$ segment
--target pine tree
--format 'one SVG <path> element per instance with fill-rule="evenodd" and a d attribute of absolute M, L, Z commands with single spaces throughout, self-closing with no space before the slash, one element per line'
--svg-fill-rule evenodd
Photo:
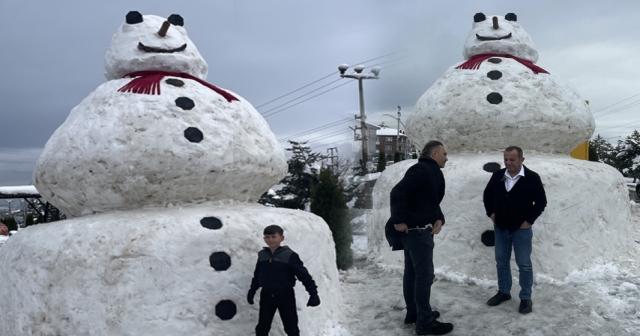
<path fill-rule="evenodd" d="M 590 152 L 589 156 L 590 162 L 592 157 L 591 150 L 595 152 L 599 161 L 613 166 L 612 162 L 613 158 L 612 157 L 613 147 L 607 140 L 603 138 L 598 134 L 593 140 L 589 141 L 589 148 Z"/>
<path fill-rule="evenodd" d="M 402 161 L 401 154 L 400 152 L 396 151 L 394 155 L 394 163 L 396 163 Z"/>
<path fill-rule="evenodd" d="M 14 231 L 18 229 L 17 223 L 13 217 L 5 217 L 0 220 L 0 222 L 4 223 L 7 227 L 9 231 Z"/>
<path fill-rule="evenodd" d="M 377 172 L 383 172 L 386 168 L 386 158 L 385 153 L 381 152 L 379 153 L 379 157 L 377 165 Z"/>
<path fill-rule="evenodd" d="M 343 197 L 343 188 L 340 182 L 339 177 L 330 170 L 325 168 L 320 171 L 318 183 L 312 188 L 310 211 L 321 217 L 328 224 L 333 236 L 336 250 L 336 260 L 338 268 L 344 270 L 350 267 L 353 261 L 353 257 L 351 247 L 352 239 L 352 235 L 346 203 Z"/>
<path fill-rule="evenodd" d="M 630 136 L 627 136 L 624 142 L 624 148 L 617 154 L 616 158 L 620 160 L 622 164 L 623 168 L 622 173 L 629 177 L 633 177 L 635 182 L 640 176 L 640 132 L 634 130 Z"/>
<path fill-rule="evenodd" d="M 312 151 L 310 147 L 306 146 L 306 142 L 297 142 L 289 140 L 291 146 L 285 150 L 292 152 L 292 156 L 288 161 L 288 173 L 280 183 L 283 187 L 275 192 L 276 197 L 267 193 L 263 194 L 258 202 L 262 204 L 271 204 L 277 207 L 281 207 L 293 209 L 305 210 L 309 202 L 312 188 L 318 181 L 319 168 L 321 161 L 326 157 L 321 154 Z"/>

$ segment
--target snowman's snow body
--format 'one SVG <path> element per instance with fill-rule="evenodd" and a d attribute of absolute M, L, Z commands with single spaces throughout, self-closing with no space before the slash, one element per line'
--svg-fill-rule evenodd
<path fill-rule="evenodd" d="M 493 19 L 477 15 L 464 48 L 464 56 L 471 59 L 453 66 L 426 91 L 416 104 L 407 122 L 407 134 L 419 148 L 432 139 L 442 140 L 449 154 L 449 161 L 443 171 L 446 181 L 446 195 L 441 205 L 447 222 L 437 238 L 434 262 L 438 273 L 453 275 L 451 279 L 496 278 L 493 248 L 484 246 L 480 239 L 483 231 L 493 229 L 490 219 L 486 216 L 482 201 L 483 190 L 491 175 L 482 169 L 488 162 L 503 162 L 502 150 L 510 145 L 521 146 L 525 152 L 525 165 L 540 174 L 547 194 L 548 205 L 533 227 L 533 253 L 534 273 L 560 278 L 574 270 L 589 267 L 595 263 L 614 259 L 629 244 L 630 216 L 628 193 L 622 176 L 610 166 L 571 158 L 569 152 L 592 135 L 595 124 L 588 105 L 570 85 L 552 72 L 533 65 L 539 56 L 530 38 L 514 20 L 516 15 L 496 16 L 498 29 L 493 28 Z M 403 262 L 402 253 L 392 252 L 384 238 L 384 226 L 389 216 L 389 192 L 416 160 L 410 160 L 389 167 L 379 178 L 373 191 L 374 205 L 369 242 L 371 253 L 384 263 L 401 266 Z M 474 65 L 472 60 L 482 54 L 495 54 Z"/>
<path fill-rule="evenodd" d="M 266 225 L 279 224 L 285 229 L 286 242 L 299 254 L 316 282 L 322 303 L 319 307 L 305 308 L 308 295 L 300 284 L 296 288 L 302 334 L 318 334 L 333 326 L 339 313 L 338 278 L 331 232 L 322 219 L 307 212 L 269 208 L 250 202 L 283 177 L 287 168 L 284 154 L 265 121 L 249 103 L 236 94 L 201 82 L 206 78 L 207 66 L 182 27 L 182 18 L 172 15 L 169 20 L 172 24 L 163 38 L 156 33 L 166 19 L 132 12 L 114 37 L 105 59 L 105 74 L 108 80 L 73 109 L 65 122 L 51 137 L 39 159 L 34 174 L 35 185 L 41 194 L 65 213 L 76 218 L 22 230 L 0 250 L 0 282 L 16 286 L 0 286 L 0 335 L 212 335 L 249 335 L 257 322 L 258 305 L 249 306 L 246 297 L 258 253 L 262 246 L 262 230 Z M 121 77 L 137 71 L 165 71 L 161 75 Z M 282 326 L 276 317 L 272 335 L 283 335 Z M 147 90 L 150 94 L 134 93 L 138 90 Z"/>

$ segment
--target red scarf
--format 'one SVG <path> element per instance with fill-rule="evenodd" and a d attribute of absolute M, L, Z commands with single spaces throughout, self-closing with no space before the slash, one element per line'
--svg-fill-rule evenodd
<path fill-rule="evenodd" d="M 481 63 L 489 58 L 493 57 L 497 57 L 510 58 L 515 60 L 532 70 L 535 74 L 544 73 L 548 73 L 547 71 L 536 65 L 533 62 L 520 58 L 507 54 L 479 54 L 471 57 L 465 62 L 454 69 L 465 69 L 474 70 L 479 69 Z"/>
<path fill-rule="evenodd" d="M 227 92 L 201 79 L 186 73 L 159 71 L 149 70 L 151 71 L 138 71 L 126 74 L 124 77 L 136 77 L 127 84 L 120 88 L 117 92 L 129 92 L 143 94 L 160 95 L 160 82 L 164 77 L 169 76 L 190 79 L 196 81 L 223 96 L 228 102 L 239 101 L 239 99 Z"/>

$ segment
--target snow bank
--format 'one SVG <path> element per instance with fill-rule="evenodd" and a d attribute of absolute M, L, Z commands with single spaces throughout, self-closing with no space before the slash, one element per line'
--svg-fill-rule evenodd
<path fill-rule="evenodd" d="M 587 268 L 599 262 L 611 260 L 621 254 L 631 242 L 630 204 L 624 178 L 613 168 L 604 164 L 574 159 L 566 156 L 525 152 L 525 165 L 540 174 L 547 194 L 548 206 L 534 225 L 533 250 L 532 258 L 535 273 L 554 278 L 564 278 L 573 271 Z M 483 231 L 494 229 L 490 219 L 486 216 L 482 201 L 482 193 L 491 175 L 483 170 L 483 164 L 490 162 L 502 162 L 502 152 L 493 152 L 482 154 L 460 154 L 450 155 L 450 159 L 443 171 L 447 184 L 445 197 L 441 205 L 447 221 L 441 233 L 436 236 L 434 262 L 439 274 L 446 275 L 453 281 L 457 278 L 479 283 L 496 277 L 493 248 L 484 246 L 479 239 Z M 404 255 L 400 252 L 392 252 L 384 237 L 384 226 L 390 214 L 389 203 L 389 191 L 404 175 L 405 171 L 418 160 L 406 160 L 387 168 L 377 180 L 373 193 L 374 208 L 369 235 L 370 256 L 389 267 L 401 267 Z"/>
<path fill-rule="evenodd" d="M 268 208 L 258 205 L 222 202 L 180 207 L 107 213 L 28 227 L 10 238 L 0 250 L 0 278 L 4 285 L 0 287 L 0 335 L 251 335 L 256 324 L 259 304 L 246 304 L 246 296 L 257 258 L 257 253 L 263 246 L 262 229 L 269 224 L 279 224 L 285 229 L 286 243 L 298 253 L 318 285 L 322 305 L 312 308 L 306 307 L 308 296 L 300 282 L 295 286 L 302 335 L 338 334 L 340 327 L 336 322 L 342 311 L 334 246 L 328 226 L 318 216 L 302 211 Z M 271 335 L 284 335 L 279 318 L 275 317 Z"/>

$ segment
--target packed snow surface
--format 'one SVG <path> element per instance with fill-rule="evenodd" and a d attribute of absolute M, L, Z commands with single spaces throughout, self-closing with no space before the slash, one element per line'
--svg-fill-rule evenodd
<path fill-rule="evenodd" d="M 473 151 L 480 150 L 488 151 L 501 150 L 512 144 L 530 150 L 552 153 L 568 154 L 580 144 L 588 140 L 595 130 L 595 123 L 588 105 L 570 85 L 554 72 L 535 74 L 529 68 L 510 58 L 501 58 L 501 63 L 483 62 L 478 70 L 455 69 L 457 64 L 448 69 L 419 99 L 407 121 L 407 133 L 418 149 L 422 148 L 429 140 L 437 139 L 443 142 L 449 152 Z M 503 98 L 499 104 L 493 104 L 488 101 L 488 95 L 498 93 Z M 490 79 L 488 73 L 492 71 L 499 71 L 501 75 L 500 79 Z"/>
<path fill-rule="evenodd" d="M 562 155 L 538 154 L 526 151 L 524 165 L 539 174 L 545 187 L 548 203 L 546 208 L 533 226 L 533 251 L 532 260 L 535 274 L 556 279 L 564 278 L 572 272 L 588 268 L 600 262 L 611 261 L 620 255 L 633 241 L 630 237 L 631 229 L 629 195 L 624 179 L 620 173 L 606 164 L 575 159 Z M 483 203 L 483 191 L 492 174 L 483 170 L 484 164 L 491 162 L 502 163 L 503 155 L 501 151 L 481 154 L 452 154 L 443 171 L 446 181 L 446 194 L 441 204 L 446 221 L 441 233 L 434 238 L 438 252 L 434 257 L 434 264 L 461 278 L 482 283 L 496 278 L 496 273 L 493 248 L 483 245 L 480 239 L 482 232 L 493 229 L 493 224 L 486 215 Z M 409 167 L 418 160 L 406 160 L 388 167 L 377 180 L 373 193 L 374 208 L 369 235 L 370 252 L 380 263 L 398 267 L 403 265 L 403 254 L 391 251 L 384 237 L 384 226 L 390 215 L 389 192 L 402 178 Z M 513 272 L 517 275 L 517 267 L 512 263 Z"/>
<path fill-rule="evenodd" d="M 340 327 L 336 324 L 341 311 L 338 273 L 335 264 L 335 251 L 330 230 L 321 218 L 307 212 L 232 202 L 217 202 L 179 207 L 113 212 L 27 227 L 8 239 L 0 249 L 0 313 L 0 335 L 250 335 L 258 321 L 259 294 L 254 305 L 248 305 L 246 298 L 259 250 L 265 245 L 262 239 L 262 229 L 269 224 L 280 224 L 285 230 L 285 243 L 298 253 L 318 286 L 321 305 L 314 308 L 306 307 L 308 295 L 300 283 L 295 287 L 302 335 L 319 335 Z M 222 300 L 232 300 L 238 312 L 229 320 L 223 320 L 216 315 L 216 307 Z M 216 270 L 210 265 L 210 256 L 221 253 L 229 257 L 229 268 Z M 221 229 L 203 228 L 201 219 L 214 217 L 222 221 Z M 280 321 L 276 316 L 271 335 L 284 335 Z"/>
<path fill-rule="evenodd" d="M 26 186 L 8 186 L 0 187 L 0 194 L 6 195 L 19 194 L 38 194 L 38 192 L 35 187 L 36 186 L 30 185 Z"/>
<path fill-rule="evenodd" d="M 50 138 L 36 164 L 34 175 L 34 183 L 41 195 L 67 215 L 79 216 L 113 210 L 135 209 L 146 206 L 160 206 L 226 199 L 245 201 L 254 200 L 285 176 L 287 168 L 284 153 L 266 122 L 250 104 L 237 94 L 231 93 L 241 100 L 229 102 L 217 93 L 193 80 L 181 78 L 184 84 L 181 88 L 167 84 L 166 80 L 174 77 L 167 77 L 161 81 L 161 95 L 152 95 L 117 92 L 132 79 L 111 80 L 100 86 L 71 111 L 67 119 Z M 202 134 L 201 142 L 192 142 L 184 135 L 188 128 L 197 128 Z M 191 110 L 184 110 L 176 104 L 176 98 L 187 97 L 196 104 Z"/>
<path fill-rule="evenodd" d="M 190 40 L 184 27 L 172 24 L 163 38 L 158 32 L 166 18 L 153 15 L 143 15 L 143 22 L 132 24 L 124 22 L 112 38 L 111 43 L 105 56 L 104 65 L 104 75 L 108 80 L 119 79 L 129 73 L 137 71 L 154 70 L 188 73 L 203 80 L 207 78 L 208 68 L 207 64 L 200 54 L 194 43 Z M 144 51 L 139 48 L 140 43 L 147 47 L 159 49 L 167 51 L 186 46 L 185 50 L 172 52 L 154 52 Z"/>
<path fill-rule="evenodd" d="M 504 16 L 492 15 L 488 15 L 484 21 L 478 22 L 473 22 L 471 31 L 469 33 L 463 49 L 463 55 L 466 60 L 474 55 L 483 54 L 509 54 L 535 63 L 538 59 L 538 54 L 536 47 L 528 33 L 515 21 L 506 20 Z M 493 17 L 498 18 L 498 29 L 493 28 Z"/>

